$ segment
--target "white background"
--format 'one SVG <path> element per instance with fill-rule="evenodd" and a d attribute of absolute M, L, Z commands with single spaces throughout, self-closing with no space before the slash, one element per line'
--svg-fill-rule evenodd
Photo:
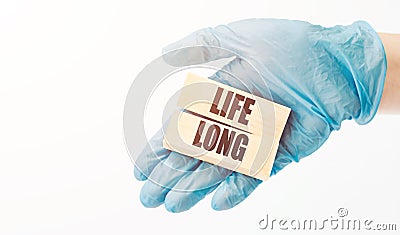
<path fill-rule="evenodd" d="M 368 21 L 377 31 L 400 32 L 399 4 L 395 1 L 225 1 L 73 1 L 38 1 L 0 0 L 0 234 L 217 234 L 272 234 L 258 229 L 258 223 L 267 213 L 274 218 L 328 218 L 335 215 L 338 208 L 343 207 L 349 209 L 349 218 L 371 219 L 385 223 L 397 223 L 400 231 L 400 193 L 398 189 L 400 154 L 399 146 L 400 116 L 377 116 L 368 126 L 359 126 L 350 121 L 344 122 L 341 130 L 334 133 L 321 149 L 300 163 L 291 165 L 262 185 L 243 203 L 231 210 L 216 213 L 210 207 L 210 196 L 205 199 L 188 212 L 177 214 L 167 213 L 162 205 L 156 209 L 146 209 L 140 204 L 139 194 L 142 183 L 133 178 L 133 166 L 125 149 L 122 131 L 122 116 L 125 96 L 134 78 L 144 66 L 159 55 L 163 46 L 180 38 L 199 28 L 221 24 L 245 18 L 264 17 L 299 19 L 326 26 L 351 23 L 361 19 Z M 396 234 L 388 232 L 380 234 Z"/>

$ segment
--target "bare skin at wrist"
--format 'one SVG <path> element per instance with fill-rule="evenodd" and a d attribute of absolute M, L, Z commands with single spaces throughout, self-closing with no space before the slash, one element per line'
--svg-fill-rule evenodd
<path fill-rule="evenodd" d="M 386 78 L 385 82 L 384 89 L 379 107 L 378 112 L 382 114 L 400 114 L 400 34 L 396 34 L 378 33 L 381 39 L 385 49 L 388 68 L 387 66 Z"/>

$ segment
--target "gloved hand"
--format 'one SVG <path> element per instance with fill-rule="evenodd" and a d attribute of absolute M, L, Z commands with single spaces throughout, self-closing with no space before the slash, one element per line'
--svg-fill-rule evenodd
<path fill-rule="evenodd" d="M 253 93 L 263 96 L 292 109 L 281 139 L 271 175 L 275 174 L 291 162 L 297 162 L 302 158 L 311 154 L 325 142 L 333 130 L 339 130 L 342 120 L 353 119 L 359 124 L 366 124 L 374 117 L 379 104 L 383 88 L 386 70 L 386 60 L 383 46 L 376 32 L 365 22 L 356 22 L 352 25 L 327 28 L 300 21 L 269 19 L 249 19 L 211 28 L 202 29 L 167 47 L 166 51 L 197 45 L 207 45 L 225 48 L 243 57 L 234 59 L 223 68 L 246 80 L 247 86 Z M 140 196 L 143 205 L 147 207 L 155 207 L 164 203 L 167 211 L 178 212 L 187 210 L 215 189 L 212 201 L 212 207 L 217 210 L 229 209 L 242 202 L 262 181 L 241 174 L 163 149 L 161 131 L 151 141 L 154 149 L 146 148 L 136 162 L 135 175 L 138 180 L 152 179 L 144 184 Z M 168 63 L 185 65 L 205 62 L 233 56 L 229 53 L 213 53 L 205 47 L 201 50 L 178 50 L 166 58 Z M 244 89 L 243 85 L 227 77 L 220 71 L 210 78 L 240 89 Z M 252 80 L 255 75 L 242 58 L 244 58 L 258 70 L 268 87 Z M 197 188 L 198 190 L 183 190 L 186 188 Z M 208 168 L 202 175 L 201 170 Z"/>

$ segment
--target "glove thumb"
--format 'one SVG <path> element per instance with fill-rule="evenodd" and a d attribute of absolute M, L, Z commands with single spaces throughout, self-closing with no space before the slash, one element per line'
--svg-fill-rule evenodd
<path fill-rule="evenodd" d="M 221 40 L 228 31 L 224 28 L 227 26 L 219 26 L 215 28 L 206 28 L 196 31 L 180 40 L 165 47 L 162 51 L 165 62 L 173 66 L 185 66 L 204 63 L 224 58 L 235 56 L 235 53 L 228 49 L 227 45 L 222 45 Z"/>

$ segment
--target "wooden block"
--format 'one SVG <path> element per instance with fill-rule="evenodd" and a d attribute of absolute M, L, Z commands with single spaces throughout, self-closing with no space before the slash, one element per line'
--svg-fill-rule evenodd
<path fill-rule="evenodd" d="M 223 84 L 192 74 L 188 74 L 178 102 L 183 111 L 176 111 L 172 117 L 164 135 L 163 147 L 177 152 L 263 180 L 268 179 L 272 168 L 281 135 L 290 112 L 289 108 Z"/>

